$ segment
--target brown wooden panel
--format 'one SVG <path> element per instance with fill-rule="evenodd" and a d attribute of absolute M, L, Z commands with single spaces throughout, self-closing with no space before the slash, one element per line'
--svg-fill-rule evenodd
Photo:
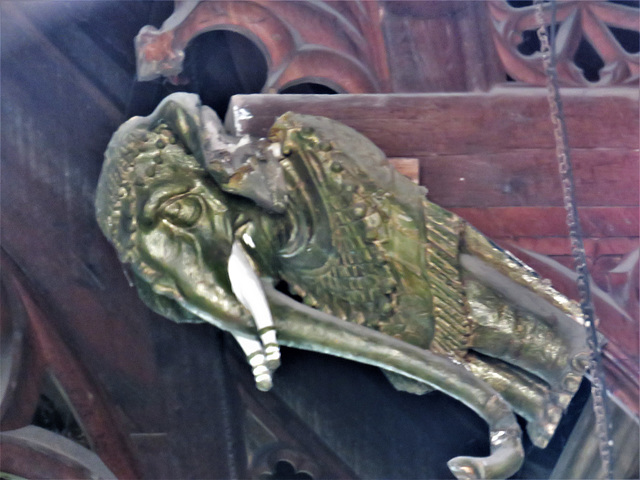
<path fill-rule="evenodd" d="M 447 208 L 460 207 L 554 206 L 563 206 L 557 162 L 554 151 L 526 149 L 495 153 L 482 153 L 465 155 L 432 155 L 421 157 L 420 182 L 429 189 L 429 199 Z M 637 152 L 627 149 L 614 148 L 610 149 L 572 149 L 577 202 L 581 206 L 600 206 L 605 205 L 638 206 L 639 165 Z"/>
<path fill-rule="evenodd" d="M 255 1 L 178 2 L 173 14 L 159 30 L 149 24 L 142 29 L 135 40 L 138 62 L 138 78 L 147 81 L 163 76 L 176 85 L 184 83 L 186 76 L 178 76 L 182 71 L 182 57 L 188 44 L 200 34 L 217 29 L 230 29 L 250 37 L 261 49 L 267 60 L 268 70 L 264 91 L 277 91 L 302 82 L 318 82 L 336 90 L 352 93 L 389 91 L 386 82 L 388 69 L 381 32 L 373 33 L 383 11 L 374 7 L 357 9 L 359 22 L 350 14 L 354 11 L 339 2 L 302 1 L 280 1 L 259 2 Z"/>
<path fill-rule="evenodd" d="M 384 33 L 392 84 L 392 92 L 430 92 L 487 90 L 489 86 L 505 80 L 504 70 L 491 43 L 485 41 L 489 33 L 489 22 L 484 2 L 466 1 L 445 2 L 441 1 L 403 1 L 394 0 L 383 2 L 384 13 L 382 17 L 381 29 Z"/>
<path fill-rule="evenodd" d="M 571 254 L 569 238 L 565 236 L 559 236 L 555 237 L 521 237 L 511 238 L 505 237 L 502 239 L 493 237 L 499 242 L 505 240 L 512 244 L 516 244 L 522 248 L 533 251 L 556 258 L 563 257 L 569 258 Z M 632 251 L 639 246 L 639 238 L 637 236 L 631 237 L 583 238 L 587 257 L 593 258 L 604 255 L 611 255 L 622 256 Z M 568 266 L 572 266 L 572 261 L 562 262 L 562 263 Z"/>
<path fill-rule="evenodd" d="M 456 22 L 446 15 L 436 15 L 430 18 L 422 18 L 412 15 L 386 14 L 383 25 L 388 52 L 394 52 L 389 57 L 390 70 L 392 75 L 392 91 L 399 92 L 452 91 L 466 91 L 465 69 L 461 42 L 455 41 L 460 35 Z M 419 2 L 422 7 L 432 7 L 431 2 Z M 454 10 L 456 5 L 448 5 L 449 9 Z M 433 67 L 447 64 L 447 68 Z"/>
<path fill-rule="evenodd" d="M 227 363 L 232 369 L 234 378 L 243 404 L 247 410 L 245 414 L 254 416 L 263 429 L 262 435 L 271 434 L 273 441 L 265 440 L 263 444 L 250 444 L 249 448 L 257 446 L 257 450 L 249 453 L 249 478 L 257 478 L 266 466 L 259 458 L 272 448 L 286 448 L 303 454 L 309 459 L 313 458 L 312 469 L 306 470 L 314 473 L 313 478 L 352 479 L 359 478 L 337 454 L 343 452 L 333 452 L 275 392 L 261 392 L 256 389 L 254 377 L 246 366 L 246 360 L 243 353 L 237 349 L 233 352 L 228 349 L 226 357 Z M 277 390 L 281 389 L 281 382 L 278 382 Z M 247 429 L 247 420 L 245 420 L 245 432 Z"/>
<path fill-rule="evenodd" d="M 41 382 L 44 371 L 55 377 L 56 381 L 73 407 L 74 414 L 78 416 L 87 435 L 92 448 L 117 475 L 127 477 L 138 476 L 133 459 L 128 450 L 124 434 L 119 429 L 118 417 L 112 406 L 105 400 L 101 390 L 94 384 L 84 368 L 76 359 L 52 328 L 51 322 L 40 308 L 17 276 L 11 276 L 14 289 L 12 293 L 20 298 L 29 319 L 29 335 L 33 342 L 31 346 L 35 348 L 42 360 L 42 371 L 28 371 L 23 373 L 37 376 Z M 3 258 L 2 266 L 5 271 L 9 269 L 9 262 Z M 15 266 L 11 265 L 12 275 L 16 275 Z"/>
<path fill-rule="evenodd" d="M 421 162 L 421 183 L 430 189 L 429 198 L 446 207 L 536 206 L 562 206 L 561 192 L 544 90 L 513 88 L 487 94 L 458 95 L 376 96 L 293 96 L 283 97 L 263 95 L 233 97 L 227 125 L 238 132 L 264 136 L 276 116 L 288 110 L 328 116 L 352 126 L 370 138 L 390 156 L 419 157 Z M 578 95 L 570 90 L 565 96 L 569 133 L 571 137 L 578 203 L 585 206 L 615 205 L 638 206 L 638 111 L 637 96 L 624 89 L 606 89 L 600 93 Z M 601 118 L 600 122 L 588 122 L 592 118 Z"/>
<path fill-rule="evenodd" d="M 492 238 L 535 237 L 565 237 L 568 232 L 566 224 L 566 214 L 563 207 L 498 207 L 496 208 L 455 208 L 451 210 L 466 219 L 484 233 Z M 579 214 L 584 236 L 588 238 L 613 237 L 637 237 L 639 229 L 638 217 L 639 213 L 638 207 L 589 207 L 579 209 Z"/>
<path fill-rule="evenodd" d="M 328 116 L 351 126 L 370 138 L 389 156 L 457 155 L 501 152 L 525 149 L 553 149 L 554 143 L 545 88 L 506 87 L 492 89 L 489 93 L 400 95 L 271 96 L 267 95 L 237 96 L 232 98 L 228 125 L 237 132 L 264 136 L 276 116 L 290 110 L 300 113 Z M 604 88 L 591 91 L 566 89 L 562 92 L 571 146 L 575 148 L 609 148 L 638 149 L 638 92 L 631 88 Z"/>

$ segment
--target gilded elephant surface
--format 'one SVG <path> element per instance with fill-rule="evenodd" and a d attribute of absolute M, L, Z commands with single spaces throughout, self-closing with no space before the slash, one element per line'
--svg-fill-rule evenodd
<path fill-rule="evenodd" d="M 511 410 L 525 417 L 533 443 L 544 448 L 553 434 L 563 412 L 579 386 L 588 354 L 579 309 L 529 268 L 493 244 L 462 219 L 427 200 L 425 190 L 398 174 L 372 142 L 347 126 L 329 119 L 288 113 L 276 120 L 267 139 L 235 138 L 226 134 L 216 116 L 193 95 L 177 94 L 167 98 L 150 117 L 131 119 L 118 130 L 109 145 L 96 199 L 97 220 L 124 263 L 130 264 L 141 297 L 153 310 L 175 321 L 206 321 L 233 333 L 245 351 L 259 388 L 268 389 L 279 360 L 278 344 L 323 352 L 379 366 L 397 388 L 420 394 L 436 387 L 464 402 L 489 422 L 492 434 L 492 456 L 482 459 L 458 457 L 448 464 L 459 478 L 509 476 L 523 462 L 518 427 Z"/>

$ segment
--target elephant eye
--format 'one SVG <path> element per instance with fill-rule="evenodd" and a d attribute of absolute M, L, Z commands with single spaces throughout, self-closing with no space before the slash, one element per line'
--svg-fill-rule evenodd
<path fill-rule="evenodd" d="M 180 227 L 191 227 L 198 221 L 202 214 L 203 209 L 200 199 L 197 195 L 188 195 L 168 200 L 162 208 L 161 216 L 173 224 Z"/>

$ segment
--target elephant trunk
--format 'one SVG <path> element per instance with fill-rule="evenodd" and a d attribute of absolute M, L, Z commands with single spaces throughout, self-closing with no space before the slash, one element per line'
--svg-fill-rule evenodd
<path fill-rule="evenodd" d="M 457 457 L 447 462 L 450 469 L 458 479 L 483 478 L 508 478 L 521 467 L 524 455 L 521 443 L 521 430 L 511 409 L 504 399 L 486 383 L 474 376 L 461 365 L 449 359 L 385 335 L 366 327 L 349 322 L 345 322 L 294 301 L 269 285 L 265 285 L 265 292 L 269 301 L 280 344 L 287 346 L 332 355 L 385 369 L 422 382 L 455 398 L 473 410 L 489 424 L 491 435 L 491 454 L 487 457 Z"/>

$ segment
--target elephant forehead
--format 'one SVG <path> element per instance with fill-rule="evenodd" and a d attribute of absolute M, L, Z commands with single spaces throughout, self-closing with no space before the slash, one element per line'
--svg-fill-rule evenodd
<path fill-rule="evenodd" d="M 138 196 L 147 192 L 146 187 L 154 180 L 174 177 L 177 171 L 202 171 L 193 156 L 188 154 L 184 146 L 163 123 L 148 131 L 146 125 L 117 133 L 112 139 L 105 155 L 105 161 L 96 194 L 96 210 L 98 221 L 104 233 L 115 245 L 123 261 L 131 261 L 130 249 L 135 240 L 135 233 L 137 229 L 137 217 L 136 206 L 140 204 Z"/>

